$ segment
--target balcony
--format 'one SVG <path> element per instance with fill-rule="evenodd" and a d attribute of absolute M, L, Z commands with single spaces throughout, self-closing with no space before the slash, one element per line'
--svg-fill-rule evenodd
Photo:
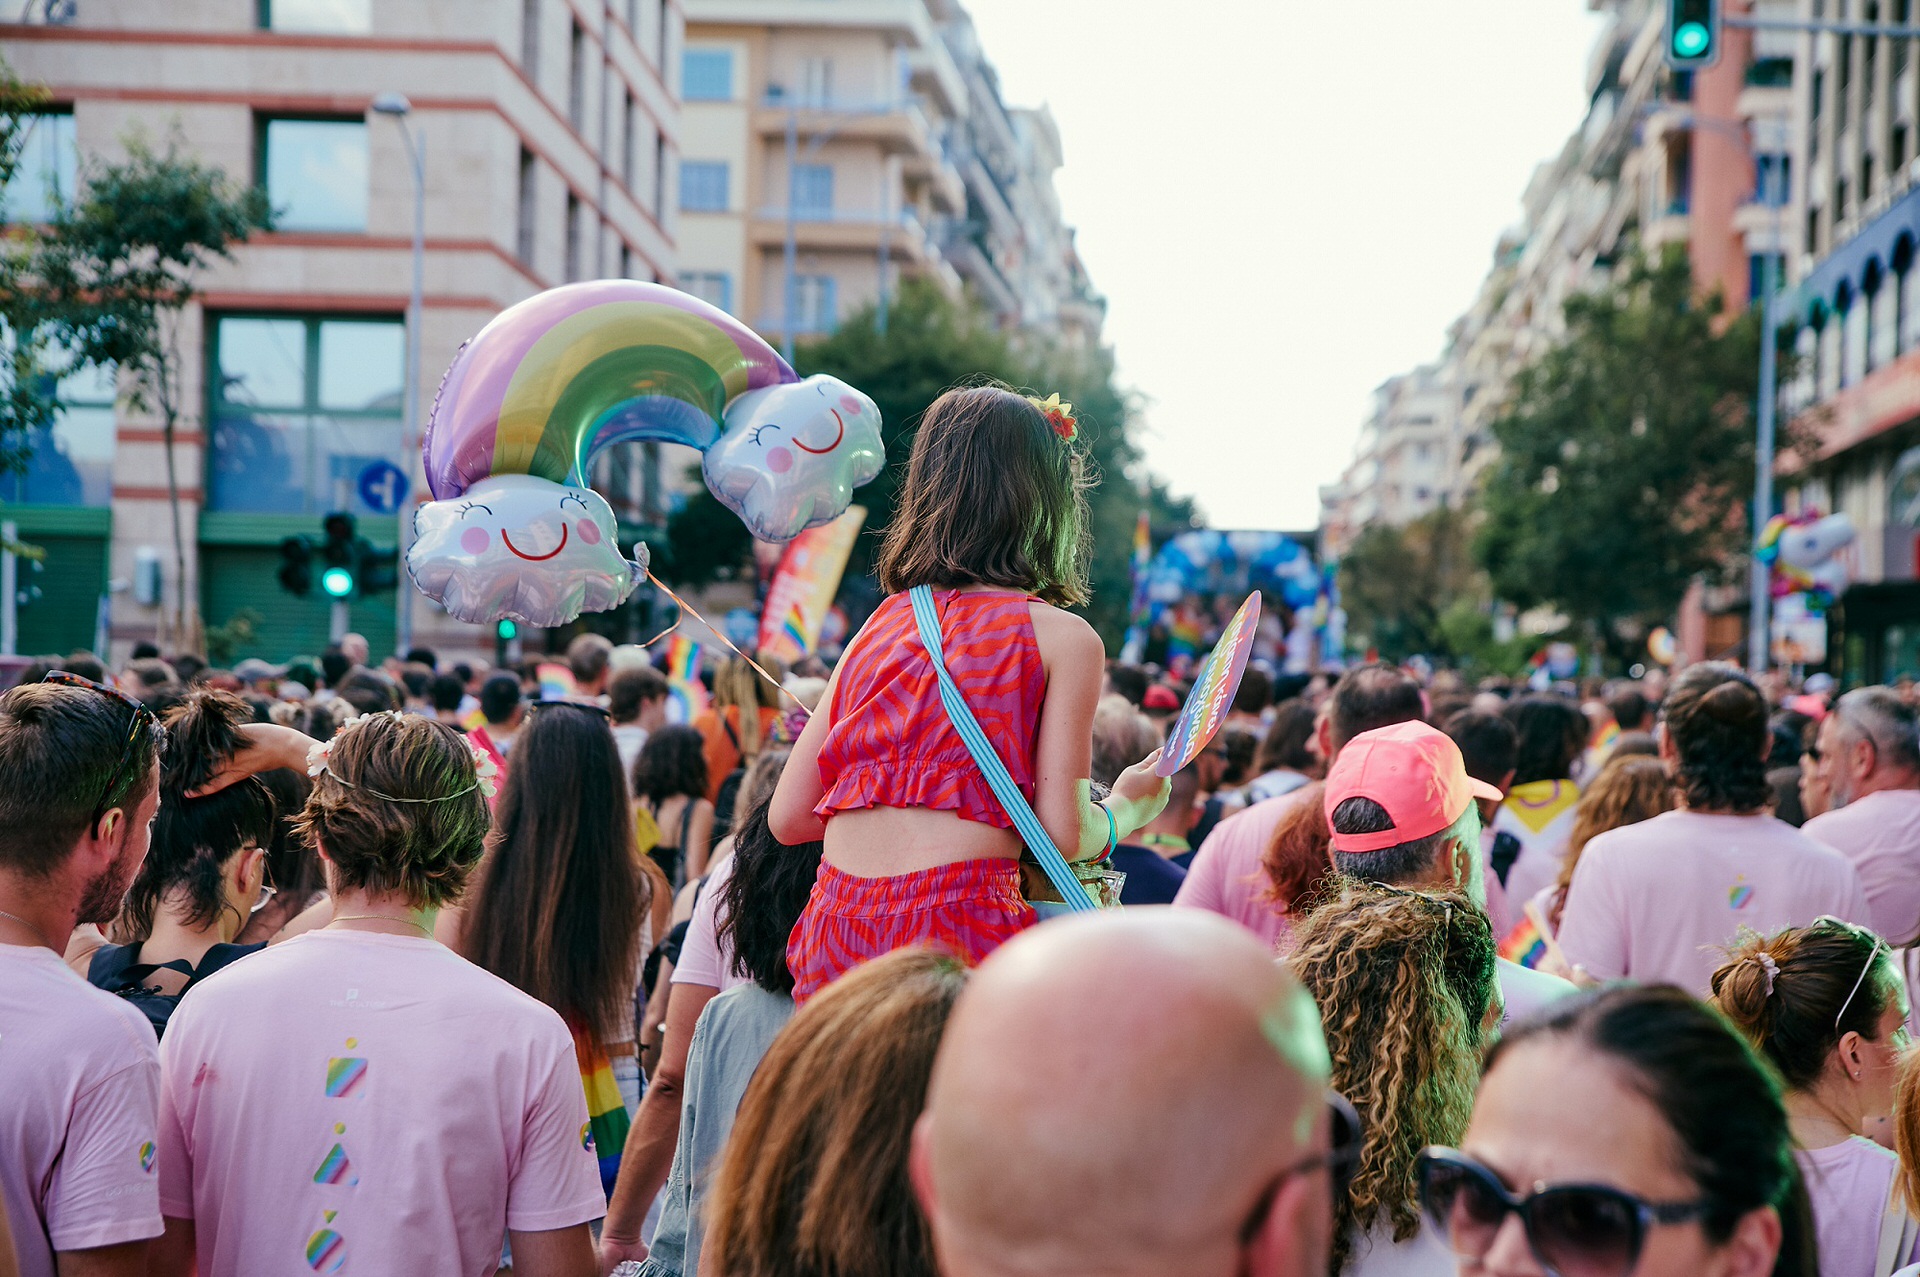
<path fill-rule="evenodd" d="M 823 251 L 879 253 L 884 243 L 888 258 L 930 268 L 941 257 L 924 224 L 911 208 L 894 214 L 871 210 L 823 209 L 804 208 L 793 211 L 793 225 L 796 248 L 806 252 Z M 789 213 L 783 205 L 756 209 L 749 226 L 752 244 L 763 249 L 784 247 Z"/>
<path fill-rule="evenodd" d="M 753 110 L 753 127 L 762 138 L 783 138 L 791 124 L 802 143 L 830 136 L 838 142 L 873 142 L 889 153 L 940 160 L 941 152 L 930 123 L 920 106 L 911 100 L 869 101 L 847 98 L 786 96 L 775 86 Z"/>

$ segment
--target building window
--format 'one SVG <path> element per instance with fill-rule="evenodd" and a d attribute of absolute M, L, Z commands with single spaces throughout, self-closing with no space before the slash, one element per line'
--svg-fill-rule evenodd
<path fill-rule="evenodd" d="M 1877 369 L 1894 361 L 1898 354 L 1899 324 L 1898 306 L 1899 296 L 1898 279 L 1883 275 L 1878 278 L 1877 286 L 1868 298 L 1869 311 L 1868 363 L 1869 369 Z"/>
<path fill-rule="evenodd" d="M 680 206 L 683 211 L 724 212 L 728 210 L 728 180 L 729 166 L 723 161 L 682 160 L 680 177 L 681 187 Z"/>
<path fill-rule="evenodd" d="M 623 279 L 633 279 L 633 251 L 630 245 L 623 242 L 620 247 L 619 258 L 619 277 Z"/>
<path fill-rule="evenodd" d="M 681 275 L 680 282 L 682 290 L 725 311 L 732 311 L 731 276 L 723 272 L 688 272 Z"/>
<path fill-rule="evenodd" d="M 1920 348 L 1920 269 L 1909 259 L 1906 269 L 1899 271 L 1895 277 L 1898 300 L 1899 350 L 1902 354 Z"/>
<path fill-rule="evenodd" d="M 1766 207 L 1783 207 L 1788 203 L 1791 186 L 1791 160 L 1788 154 L 1762 154 L 1755 156 L 1755 202 Z"/>
<path fill-rule="evenodd" d="M 1864 297 L 1852 298 L 1840 317 L 1842 333 L 1842 352 L 1841 383 L 1843 387 L 1856 385 L 1863 379 L 1867 370 L 1868 303 Z"/>
<path fill-rule="evenodd" d="M 208 510 L 271 513 L 318 513 L 340 508 L 364 515 L 383 513 L 365 506 L 359 492 L 359 475 L 372 465 L 393 462 L 400 445 L 405 337 L 402 321 L 395 319 L 348 319 L 329 316 L 221 316 L 214 320 L 213 360 L 218 375 L 212 379 L 207 481 Z"/>
<path fill-rule="evenodd" d="M 541 0 L 522 0 L 521 62 L 523 70 L 530 81 L 538 85 L 539 39 L 541 20 Z"/>
<path fill-rule="evenodd" d="M 830 58 L 813 57 L 802 59 L 800 66 L 801 73 L 800 98 L 803 103 L 820 106 L 828 105 L 834 100 L 833 87 L 833 63 Z"/>
<path fill-rule="evenodd" d="M 71 202 L 75 193 L 77 154 L 73 116 L 70 111 L 31 114 L 20 117 L 24 138 L 14 175 L 0 194 L 0 214 L 5 221 L 20 224 L 43 224 L 51 221 L 60 204 Z"/>
<path fill-rule="evenodd" d="M 523 146 L 520 151 L 518 170 L 516 255 L 523 264 L 531 265 L 534 257 L 537 207 L 537 170 L 535 156 Z"/>
<path fill-rule="evenodd" d="M 798 275 L 794 279 L 795 295 L 794 302 L 796 331 L 810 333 L 830 332 L 838 325 L 837 282 L 834 277 L 825 275 Z"/>
<path fill-rule="evenodd" d="M 63 376 L 49 376 L 51 390 L 58 412 L 50 427 L 33 430 L 16 441 L 26 452 L 23 470 L 0 475 L 0 500 L 26 504 L 105 507 L 111 504 L 112 470 L 115 442 L 115 380 L 112 370 L 81 365 Z M 55 371 L 73 365 L 68 352 L 51 347 L 40 352 L 42 366 Z M 0 359 L 11 359 L 12 335 L 0 325 Z"/>
<path fill-rule="evenodd" d="M 577 281 L 585 277 L 582 259 L 584 248 L 580 226 L 581 222 L 581 204 L 577 195 L 569 190 L 565 210 L 565 271 L 568 282 Z"/>
<path fill-rule="evenodd" d="M 664 222 L 667 203 L 668 171 L 668 151 L 666 135 L 662 132 L 656 132 L 654 137 L 653 190 L 653 210 L 656 223 Z"/>
<path fill-rule="evenodd" d="M 834 173 L 831 164 L 799 164 L 794 167 L 792 197 L 795 216 L 825 218 L 830 217 L 834 206 Z"/>
<path fill-rule="evenodd" d="M 258 12 L 259 28 L 287 32 L 364 34 L 370 31 L 371 0 L 260 0 Z"/>
<path fill-rule="evenodd" d="M 682 101 L 733 101 L 733 54 L 727 50 L 689 48 L 682 57 Z"/>
<path fill-rule="evenodd" d="M 265 119 L 259 121 L 259 170 L 276 217 L 275 229 L 291 231 L 357 232 L 366 230 L 368 178 L 367 136 L 365 120 Z"/>
<path fill-rule="evenodd" d="M 1773 264 L 1773 284 L 1776 292 L 1785 284 L 1784 254 L 1749 254 L 1749 275 L 1747 295 L 1751 304 L 1758 304 L 1764 301 L 1767 293 L 1765 271 L 1770 258 Z"/>
<path fill-rule="evenodd" d="M 587 48 L 585 32 L 576 19 L 570 22 L 568 108 L 569 121 L 577 131 L 584 129 L 587 70 Z"/>
<path fill-rule="evenodd" d="M 623 111 L 623 149 L 621 161 L 622 185 L 628 192 L 633 192 L 636 166 L 637 140 L 637 118 L 635 101 L 631 91 L 624 92 Z"/>

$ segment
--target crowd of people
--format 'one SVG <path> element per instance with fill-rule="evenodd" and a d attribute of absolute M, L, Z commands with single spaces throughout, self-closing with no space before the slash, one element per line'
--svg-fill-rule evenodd
<path fill-rule="evenodd" d="M 112 671 L 91 654 L 41 661 L 0 702 L 0 1275 L 330 1273 L 853 1277 L 1177 1273 L 1290 1277 L 1883 1277 L 1920 1275 L 1920 1056 L 1909 1050 L 1920 921 L 1920 716 L 1907 689 L 1763 686 L 1729 665 L 1540 692 L 1375 664 L 1309 677 L 1249 669 L 1219 735 L 1168 778 L 1155 768 L 1188 688 L 1166 670 L 1107 662 L 1100 638 L 1069 609 L 1086 599 L 1085 477 L 1069 431 L 1020 396 L 983 386 L 947 394 L 923 418 L 877 568 L 887 597 L 832 668 L 731 659 L 710 669 L 712 708 L 673 724 L 668 681 L 647 655 L 586 633 L 550 658 L 499 671 L 417 650 L 378 664 L 360 637 L 288 667 L 136 652 Z"/>

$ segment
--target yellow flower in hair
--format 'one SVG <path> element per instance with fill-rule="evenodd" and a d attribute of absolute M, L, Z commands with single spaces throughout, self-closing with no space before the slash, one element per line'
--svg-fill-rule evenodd
<path fill-rule="evenodd" d="M 1028 401 L 1041 411 L 1063 441 L 1072 442 L 1077 438 L 1078 428 L 1071 403 L 1062 401 L 1057 391 L 1043 401 L 1033 396 L 1027 396 Z"/>

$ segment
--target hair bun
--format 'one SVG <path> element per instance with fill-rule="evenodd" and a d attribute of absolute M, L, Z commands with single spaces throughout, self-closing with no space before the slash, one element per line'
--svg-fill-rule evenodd
<path fill-rule="evenodd" d="M 1764 699 L 1757 690 L 1743 680 L 1731 679 L 1709 690 L 1700 700 L 1701 709 L 1716 721 L 1733 725 L 1764 725 L 1766 718 L 1766 705 Z"/>

